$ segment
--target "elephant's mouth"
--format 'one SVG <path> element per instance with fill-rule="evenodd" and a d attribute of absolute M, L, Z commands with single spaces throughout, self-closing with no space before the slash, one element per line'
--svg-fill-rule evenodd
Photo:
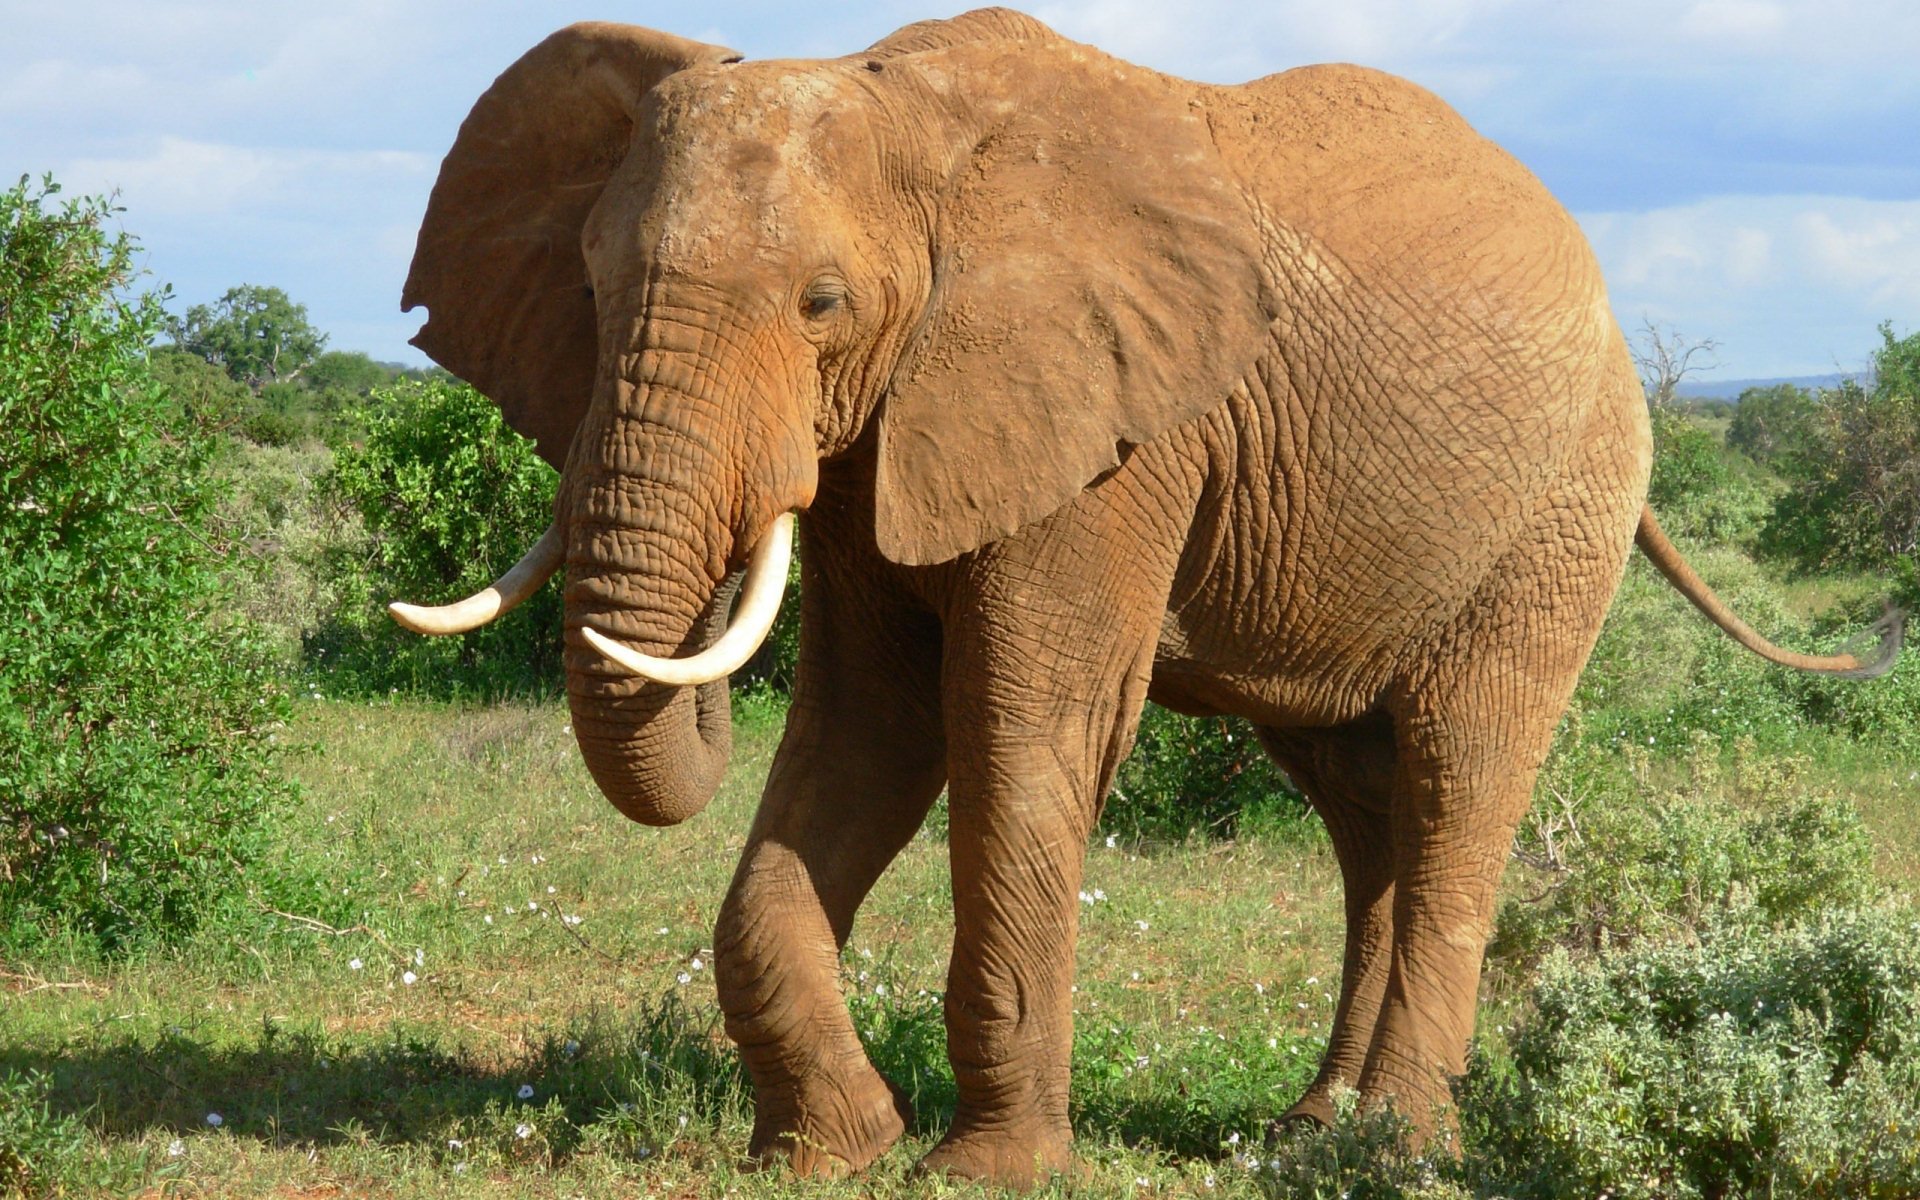
<path fill-rule="evenodd" d="M 724 678 L 746 663 L 769 635 L 783 597 L 791 559 L 795 516 L 790 512 L 781 514 L 755 546 L 748 563 L 739 598 L 725 632 L 709 646 L 688 657 L 674 660 L 644 654 L 583 625 L 581 632 L 586 641 L 620 672 L 669 686 L 695 686 Z M 565 560 L 565 536 L 556 520 L 518 563 L 487 588 L 453 604 L 428 608 L 395 601 L 387 606 L 393 619 L 406 628 L 427 635 L 457 634 L 480 628 L 529 598 L 556 573 Z"/>

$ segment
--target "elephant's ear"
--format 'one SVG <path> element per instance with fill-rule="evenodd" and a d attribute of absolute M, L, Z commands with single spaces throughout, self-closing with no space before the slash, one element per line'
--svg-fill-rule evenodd
<path fill-rule="evenodd" d="M 411 342 L 494 400 L 513 429 L 534 440 L 543 459 L 560 468 L 590 400 L 597 364 L 597 316 L 581 245 L 583 224 L 610 176 L 629 154 L 639 102 L 661 79 L 692 65 L 739 60 L 731 50 L 627 25 L 583 22 L 554 33 L 507 69 L 474 105 L 444 162 L 429 201 L 402 300 L 403 311 L 425 304 L 431 316 Z"/>
<path fill-rule="evenodd" d="M 881 551 L 898 563 L 942 562 L 1051 514 L 1138 444 L 1219 404 L 1259 357 L 1274 310 L 1254 212 L 1214 145 L 1197 87 L 1119 62 L 1081 45 L 1056 40 L 966 44 L 890 62 L 887 70 L 915 70 L 960 113 L 957 160 L 939 205 L 929 313 L 893 376 L 879 419 L 875 525 Z"/>

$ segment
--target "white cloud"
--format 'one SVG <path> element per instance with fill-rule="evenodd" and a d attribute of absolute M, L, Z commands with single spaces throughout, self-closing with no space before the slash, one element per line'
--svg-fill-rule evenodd
<path fill-rule="evenodd" d="M 118 190 L 126 203 L 144 215 L 218 219 L 236 212 L 262 212 L 289 205 L 308 210 L 324 210 L 332 202 L 354 203 L 354 198 L 394 187 L 425 188 L 438 164 L 429 155 L 379 150 L 336 151 L 235 146 L 163 136 L 149 153 L 134 157 L 74 159 L 60 172 L 71 184 L 87 190 Z"/>
<path fill-rule="evenodd" d="M 1680 23 L 1680 30 L 1694 37 L 1715 40 L 1726 38 L 1753 39 L 1776 35 L 1785 29 L 1788 19 L 1787 5 L 1769 0 L 1700 0 L 1689 8 Z"/>
<path fill-rule="evenodd" d="M 1630 332 L 1646 318 L 1722 342 L 1723 378 L 1820 373 L 1861 364 L 1879 322 L 1890 318 L 1902 329 L 1920 325 L 1920 201 L 1877 201 L 1825 196 L 1726 196 L 1649 212 L 1584 214 L 1581 218 L 1606 274 L 1616 314 Z"/>

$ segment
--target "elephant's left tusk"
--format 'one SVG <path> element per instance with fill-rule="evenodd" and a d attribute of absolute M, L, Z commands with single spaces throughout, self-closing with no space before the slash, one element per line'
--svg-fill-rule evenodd
<path fill-rule="evenodd" d="M 702 684 L 728 676 L 751 658 L 770 632 L 782 601 L 791 557 L 795 517 L 791 512 L 781 514 L 756 546 L 750 558 L 739 601 L 726 631 L 711 647 L 685 659 L 660 658 L 637 652 L 583 625 L 581 632 L 588 644 L 625 672 L 658 683 L 679 686 Z"/>
<path fill-rule="evenodd" d="M 552 577 L 564 560 L 564 537 L 555 521 L 520 561 L 486 589 L 456 603 L 435 607 L 417 606 L 396 601 L 388 604 L 388 611 L 395 621 L 407 629 L 426 635 L 442 635 L 466 632 L 481 627 L 526 600 Z"/>

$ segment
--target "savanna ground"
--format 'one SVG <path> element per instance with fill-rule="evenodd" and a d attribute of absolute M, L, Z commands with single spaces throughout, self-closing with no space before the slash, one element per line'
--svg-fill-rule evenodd
<path fill-rule="evenodd" d="M 288 730 L 301 797 L 284 824 L 284 849 L 356 902 L 357 923 L 344 927 L 266 907 L 176 949 L 109 965 L 84 955 L 8 965 L 0 1002 L 0 1074 L 44 1073 L 47 1123 L 77 1115 L 84 1130 L 56 1191 L 185 1195 L 941 1195 L 969 1189 L 909 1174 L 952 1112 L 939 1003 L 950 939 L 951 905 L 939 809 L 863 908 L 843 959 L 843 987 L 876 1062 L 916 1095 L 919 1123 L 864 1179 L 820 1184 L 742 1169 L 751 1103 L 714 1001 L 709 934 L 781 728 L 782 702 L 767 691 L 736 698 L 737 752 L 725 786 L 707 813 L 671 830 L 632 826 L 602 800 L 580 764 L 560 701 L 478 704 L 333 700 L 308 684 Z M 1338 871 L 1316 824 L 1279 820 L 1236 840 L 1133 842 L 1103 832 L 1089 844 L 1078 961 L 1075 1112 L 1080 1174 L 1054 1186 L 1073 1195 L 1261 1194 L 1274 1188 L 1255 1165 L 1265 1127 L 1312 1075 L 1337 990 L 1341 925 Z M 1920 878 L 1920 783 L 1900 753 L 1817 735 L 1800 780 L 1853 801 L 1873 836 L 1878 874 L 1904 891 Z M 1616 610 L 1613 641 L 1645 643 L 1641 620 L 1684 618 L 1637 567 Z M 1658 655 L 1605 653 L 1584 689 L 1656 686 Z M 1490 974 L 1481 1037 L 1497 1044 L 1518 1001 L 1511 980 Z M 1516 868 L 1508 892 L 1532 891 L 1540 877 Z M 1652 760 L 1638 769 L 1679 779 L 1682 766 Z"/>
<path fill-rule="evenodd" d="M 307 699 L 289 735 L 308 745 L 296 762 L 305 797 L 289 828 L 289 853 L 327 859 L 341 888 L 364 898 L 364 928 L 322 929 L 299 913 L 274 914 L 257 941 L 236 937 L 106 969 L 56 961 L 9 968 L 0 1069 L 46 1071 L 56 1109 L 84 1113 L 116 1178 L 177 1194 L 578 1195 L 624 1190 L 703 1196 L 794 1193 L 794 1179 L 739 1171 L 750 1103 L 713 997 L 710 931 L 781 728 L 777 702 L 740 702 L 735 763 L 706 814 L 670 830 L 634 827 L 606 805 L 583 770 L 558 702 L 475 707 Z M 1303 827 L 1298 836 L 1149 848 L 1098 837 L 1089 851 L 1078 972 L 1077 1125 L 1086 1177 L 1069 1186 L 1078 1194 L 1230 1192 L 1250 1179 L 1230 1161 L 1310 1077 L 1337 989 L 1340 929 L 1338 876 L 1325 843 Z M 906 1177 L 952 1110 L 939 1007 L 952 926 L 946 855 L 935 814 L 864 907 L 844 956 L 843 984 L 877 1062 L 917 1096 L 918 1127 L 861 1182 L 800 1187 L 816 1194 L 946 1194 L 948 1186 Z"/>

